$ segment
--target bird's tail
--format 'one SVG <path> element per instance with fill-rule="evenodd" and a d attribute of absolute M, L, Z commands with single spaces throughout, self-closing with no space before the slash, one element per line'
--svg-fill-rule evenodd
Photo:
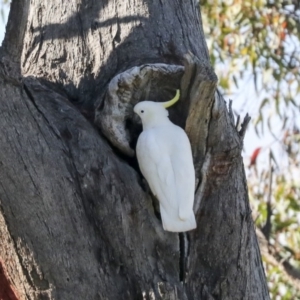
<path fill-rule="evenodd" d="M 166 211 L 161 207 L 161 216 L 164 230 L 174 232 L 184 232 L 192 230 L 196 228 L 197 227 L 195 217 L 193 211 L 190 213 L 188 217 L 183 220 L 177 215 L 173 215 L 166 213 Z"/>

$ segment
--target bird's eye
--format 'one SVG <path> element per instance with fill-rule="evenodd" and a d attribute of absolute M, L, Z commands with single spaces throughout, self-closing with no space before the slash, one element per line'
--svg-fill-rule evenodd
<path fill-rule="evenodd" d="M 144 113 L 144 110 L 141 110 L 141 113 Z"/>

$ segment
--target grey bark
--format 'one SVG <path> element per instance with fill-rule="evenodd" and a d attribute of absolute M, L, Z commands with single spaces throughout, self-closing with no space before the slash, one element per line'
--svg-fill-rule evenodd
<path fill-rule="evenodd" d="M 7 276 L 17 292 L 19 299 L 257 299 L 269 299 L 267 287 L 248 201 L 247 188 L 241 155 L 246 120 L 240 132 L 235 127 L 233 117 L 224 100 L 216 90 L 217 79 L 210 65 L 198 8 L 194 1 L 124 0 L 108 1 L 13 0 L 6 35 L 0 54 L 0 99 L 1 103 L 0 168 L 0 254 Z M 163 231 L 159 217 L 153 205 L 154 201 L 143 180 L 133 155 L 134 145 L 141 128 L 132 113 L 132 105 L 145 98 L 156 100 L 169 100 L 180 85 L 181 101 L 169 111 L 173 121 L 186 129 L 192 144 L 197 180 L 195 210 L 198 228 L 188 234 L 188 247 L 183 252 L 178 234 Z"/>

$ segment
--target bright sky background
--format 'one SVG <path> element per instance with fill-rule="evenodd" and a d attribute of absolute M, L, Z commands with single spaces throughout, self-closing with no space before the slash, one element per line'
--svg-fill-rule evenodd
<path fill-rule="evenodd" d="M 0 15 L 0 39 L 1 45 L 4 37 L 5 31 L 5 23 L 6 25 L 9 10 L 7 5 L 3 5 L 5 6 L 2 6 L 4 10 L 4 14 L 3 15 L 5 20 L 2 19 Z"/>

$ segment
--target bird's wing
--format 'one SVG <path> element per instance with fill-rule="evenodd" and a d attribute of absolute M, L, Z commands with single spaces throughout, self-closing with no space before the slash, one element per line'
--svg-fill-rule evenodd
<path fill-rule="evenodd" d="M 176 196 L 178 204 L 179 210 L 179 217 L 184 220 L 190 217 L 193 210 L 194 197 L 195 183 L 195 173 L 193 164 L 193 160 L 190 143 L 186 134 L 181 128 L 177 127 L 176 138 L 175 145 L 173 145 L 173 150 L 170 156 L 172 165 L 174 170 L 176 185 Z"/>
<path fill-rule="evenodd" d="M 168 153 L 168 140 L 160 138 L 160 136 L 155 130 L 143 131 L 138 140 L 136 151 L 139 164 L 142 173 L 146 179 L 153 193 L 159 200 L 161 204 L 166 208 L 170 206 L 174 208 L 178 208 L 178 204 L 176 200 L 176 181 L 171 159 Z"/>

